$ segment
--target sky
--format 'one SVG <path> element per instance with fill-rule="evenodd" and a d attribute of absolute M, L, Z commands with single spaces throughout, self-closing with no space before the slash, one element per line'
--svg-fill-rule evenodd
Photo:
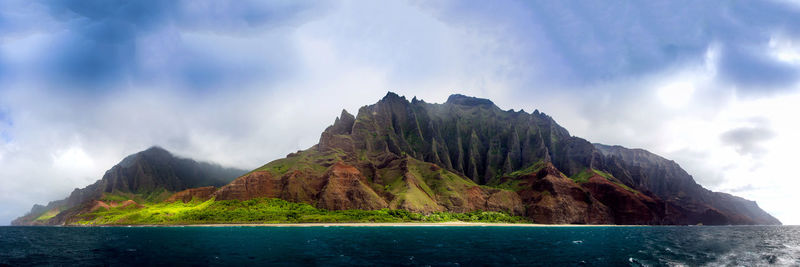
<path fill-rule="evenodd" d="M 355 114 L 359 107 L 376 102 L 389 91 L 441 104 L 453 92 L 490 99 L 503 109 L 543 110 L 573 134 L 593 142 L 643 148 L 677 162 L 706 188 L 749 198 L 786 224 L 799 224 L 800 182 L 794 169 L 797 158 L 800 104 L 800 1 L 316 1 L 0 0 L 0 226 L 27 212 L 32 205 L 66 197 L 72 190 L 92 183 L 127 155 L 158 144 L 178 155 L 249 170 L 317 143 L 321 131 L 333 122 L 343 108 Z"/>

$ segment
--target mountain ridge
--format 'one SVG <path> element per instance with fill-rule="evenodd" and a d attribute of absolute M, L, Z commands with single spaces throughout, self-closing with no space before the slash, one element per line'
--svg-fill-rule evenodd
<path fill-rule="evenodd" d="M 275 160 L 244 174 L 220 188 L 187 188 L 170 196 L 171 201 L 246 201 L 269 198 L 307 204 L 322 210 L 403 210 L 424 215 L 445 212 L 464 213 L 487 211 L 527 217 L 531 222 L 553 224 L 700 224 L 713 225 L 736 224 L 781 224 L 778 220 L 759 208 L 755 202 L 727 194 L 713 192 L 702 187 L 676 163 L 644 150 L 596 144 L 572 135 L 544 112 L 503 111 L 490 100 L 454 94 L 443 103 L 428 103 L 415 97 L 410 102 L 403 96 L 389 92 L 375 104 L 362 106 L 354 116 L 345 110 L 320 135 L 319 144 Z M 103 215 L 89 212 L 86 223 L 107 222 Z M 173 215 L 160 219 L 178 223 Z M 130 222 L 124 216 L 114 223 Z M 297 214 L 285 218 L 299 219 Z M 133 189 L 129 183 L 119 183 Z M 302 220 L 315 220 L 313 216 Z"/>
<path fill-rule="evenodd" d="M 174 192 L 190 188 L 208 185 L 218 187 L 223 186 L 246 171 L 229 168 L 224 168 L 219 165 L 175 156 L 168 151 L 158 146 L 153 146 L 145 150 L 127 156 L 117 164 L 105 172 L 102 178 L 83 188 L 76 188 L 64 199 L 50 202 L 46 205 L 35 204 L 29 213 L 12 221 L 12 225 L 63 224 L 76 215 L 91 209 L 97 204 L 108 205 L 107 201 L 103 201 L 104 197 L 115 197 L 121 194 L 128 197 L 162 199 L 167 197 Z M 48 212 L 55 212 L 52 217 L 48 216 L 47 220 L 37 220 Z"/>

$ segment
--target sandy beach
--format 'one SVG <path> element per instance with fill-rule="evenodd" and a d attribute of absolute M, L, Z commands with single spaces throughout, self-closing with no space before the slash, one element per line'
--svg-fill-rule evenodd
<path fill-rule="evenodd" d="M 461 222 L 422 223 L 408 222 L 410 223 L 270 223 L 260 224 L 256 223 L 236 224 L 198 224 L 176 225 L 93 225 L 96 226 L 129 227 L 243 227 L 333 227 L 434 227 L 439 226 L 443 227 L 456 226 L 463 226 L 467 227 L 471 226 L 500 227 L 620 227 L 643 226 L 641 225 L 598 225 L 564 224 L 531 224 L 521 223 L 517 224 L 511 223 L 483 223 Z"/>

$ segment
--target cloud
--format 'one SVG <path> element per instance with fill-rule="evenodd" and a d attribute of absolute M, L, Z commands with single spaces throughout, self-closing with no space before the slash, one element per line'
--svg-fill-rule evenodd
<path fill-rule="evenodd" d="M 8 38 L 3 44 L 9 54 L 22 49 L 19 45 L 40 47 L 38 53 L 22 60 L 30 67 L 25 74 L 73 89 L 107 91 L 123 84 L 132 84 L 136 86 L 151 86 L 155 83 L 169 83 L 190 88 L 209 89 L 240 85 L 244 82 L 267 78 L 263 75 L 269 73 L 282 74 L 277 70 L 290 69 L 292 61 L 282 58 L 290 48 L 278 38 L 260 33 L 284 27 L 292 27 L 309 20 L 311 14 L 324 9 L 324 5 L 312 5 L 308 2 L 298 1 L 275 2 L 241 1 L 235 4 L 210 1 L 71 1 L 40 1 L 34 6 L 26 1 L 10 7 L 28 11 L 21 15 L 12 13 L 13 22 L 2 25 L 10 28 L 14 38 Z M 25 26 L 43 21 L 41 28 Z M 43 35 L 34 40 L 29 40 L 36 34 Z"/>
<path fill-rule="evenodd" d="M 779 90 L 796 81 L 797 65 L 787 65 L 772 57 L 767 47 L 771 36 L 782 34 L 797 36 L 800 25 L 800 9 L 785 3 L 765 1 L 756 3 L 732 2 L 660 1 L 608 3 L 601 1 L 580 1 L 476 2 L 454 1 L 431 8 L 444 20 L 454 25 L 501 36 L 498 41 L 521 44 L 506 46 L 522 50 L 518 60 L 545 69 L 552 82 L 580 87 L 662 71 L 702 59 L 710 46 L 721 45 L 723 49 L 718 79 L 727 81 L 745 90 L 751 90 L 755 84 L 760 89 Z"/>
<path fill-rule="evenodd" d="M 746 185 L 731 189 L 730 188 L 730 192 L 735 192 L 733 193 L 740 192 L 744 192 L 756 190 L 759 188 L 751 184 L 746 184 Z"/>
<path fill-rule="evenodd" d="M 720 73 L 723 79 L 736 85 L 744 95 L 749 95 L 778 90 L 785 90 L 798 82 L 798 76 L 800 73 L 798 66 L 781 61 L 768 55 L 764 55 L 763 48 L 758 51 L 754 51 L 743 49 L 730 48 L 726 50 L 719 63 Z"/>
<path fill-rule="evenodd" d="M 758 126 L 748 126 L 740 127 L 724 132 L 720 137 L 724 144 L 735 147 L 738 153 L 745 155 L 758 156 L 766 152 L 765 148 L 760 144 L 771 139 L 773 139 L 777 134 L 764 123 L 758 123 Z"/>

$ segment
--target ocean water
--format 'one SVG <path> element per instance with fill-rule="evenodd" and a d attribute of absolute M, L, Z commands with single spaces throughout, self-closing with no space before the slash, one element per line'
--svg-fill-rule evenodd
<path fill-rule="evenodd" d="M 791 226 L 655 227 L 538 227 L 444 226 L 340 227 L 91 227 L 0 227 L 0 265 L 101 265 L 124 266 L 173 265 L 254 265 L 359 266 L 392 265 L 471 266 L 475 265 L 614 266 L 734 265 L 739 266 L 800 265 L 800 227 Z"/>

